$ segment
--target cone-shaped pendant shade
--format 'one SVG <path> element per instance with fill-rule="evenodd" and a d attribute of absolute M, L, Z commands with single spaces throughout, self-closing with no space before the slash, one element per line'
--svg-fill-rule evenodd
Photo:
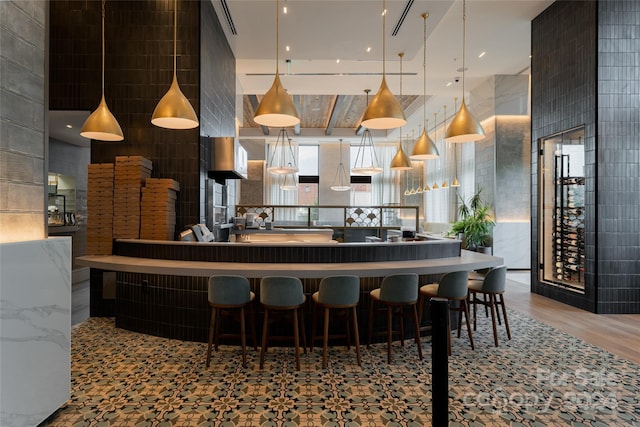
<path fill-rule="evenodd" d="M 400 145 L 396 154 L 392 160 L 390 166 L 390 168 L 397 171 L 404 170 L 411 170 L 412 166 L 411 161 L 404 151 L 401 145 Z"/>
<path fill-rule="evenodd" d="M 81 130 L 80 135 L 86 138 L 105 141 L 122 141 L 124 138 L 122 130 L 119 124 L 110 111 L 103 95 L 99 104 L 95 111 L 86 119 Z"/>
<path fill-rule="evenodd" d="M 168 91 L 157 104 L 152 116 L 151 123 L 159 127 L 171 129 L 191 129 L 197 127 L 199 124 L 197 116 L 192 106 L 179 87 L 176 75 L 174 75 L 172 83 Z"/>
<path fill-rule="evenodd" d="M 256 111 L 254 117 L 254 121 L 261 125 L 271 127 L 288 127 L 297 125 L 300 121 L 298 113 L 292 98 L 285 90 L 280 80 L 278 72 L 269 91 L 265 94 Z"/>
<path fill-rule="evenodd" d="M 424 160 L 431 159 L 439 157 L 439 153 L 437 148 L 435 144 L 427 134 L 424 128 L 421 135 L 414 145 L 410 158 L 413 160 Z"/>
<path fill-rule="evenodd" d="M 427 192 L 431 190 L 431 188 L 427 185 L 429 184 L 425 184 L 425 186 L 423 188 L 423 192 Z"/>
<path fill-rule="evenodd" d="M 361 124 L 363 127 L 371 129 L 392 129 L 400 127 L 407 123 L 405 115 L 399 102 L 388 88 L 385 77 L 383 77 L 379 90 L 371 102 L 365 110 Z"/>
<path fill-rule="evenodd" d="M 435 190 L 439 189 L 439 188 L 436 182 L 434 182 L 433 186 L 432 184 L 432 189 Z"/>
<path fill-rule="evenodd" d="M 441 186 L 441 188 L 448 188 L 448 184 L 446 180 L 444 180 Z"/>
<path fill-rule="evenodd" d="M 476 141 L 483 139 L 486 136 L 483 128 L 479 122 L 467 108 L 464 99 L 459 110 L 447 129 L 445 136 L 445 141 L 452 143 L 460 143 Z"/>
<path fill-rule="evenodd" d="M 460 184 L 457 178 L 458 177 L 455 177 L 451 185 L 451 187 L 460 187 Z"/>

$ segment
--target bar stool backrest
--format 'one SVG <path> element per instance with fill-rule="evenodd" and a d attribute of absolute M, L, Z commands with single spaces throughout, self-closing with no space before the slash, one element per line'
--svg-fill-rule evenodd
<path fill-rule="evenodd" d="M 238 305 L 247 303 L 251 300 L 250 293 L 250 288 L 249 281 L 243 276 L 226 275 L 224 276 L 210 276 L 208 283 L 208 301 L 213 304 L 234 305 Z"/>
<path fill-rule="evenodd" d="M 358 276 L 350 275 L 346 275 L 344 276 L 329 276 L 322 279 L 319 285 L 318 302 L 330 305 L 345 305 L 356 304 L 359 302 L 360 290 L 360 280 Z"/>
<path fill-rule="evenodd" d="M 266 305 L 275 306 L 290 307 L 299 305 L 304 303 L 303 287 L 300 279 L 296 277 L 286 276 L 266 276 L 261 279 L 260 286 L 260 302 Z"/>
<path fill-rule="evenodd" d="M 384 278 L 380 287 L 380 300 L 385 301 L 400 303 L 409 303 L 417 301 L 418 297 L 418 275 L 414 273 L 406 273 L 404 274 L 391 275 Z"/>
<path fill-rule="evenodd" d="M 439 282 L 438 291 L 437 296 L 450 299 L 462 299 L 467 297 L 468 291 L 468 271 L 458 271 L 456 272 L 449 272 L 444 275 Z"/>
<path fill-rule="evenodd" d="M 505 292 L 506 284 L 506 265 L 502 265 L 493 268 L 488 272 L 483 281 L 482 290 L 486 292 L 495 293 L 501 293 Z"/>

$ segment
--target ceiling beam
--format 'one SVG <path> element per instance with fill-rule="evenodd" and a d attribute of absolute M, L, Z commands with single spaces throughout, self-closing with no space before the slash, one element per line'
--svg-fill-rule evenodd
<path fill-rule="evenodd" d="M 325 129 L 325 135 L 331 135 L 332 131 L 333 131 L 333 127 L 337 118 L 337 113 L 342 107 L 345 100 L 345 96 L 337 95 L 334 100 L 333 104 L 327 125 Z"/>
<path fill-rule="evenodd" d="M 251 103 L 254 112 L 258 109 L 259 103 L 256 95 L 248 95 L 249 102 Z M 269 135 L 269 129 L 267 126 L 261 125 L 262 133 L 265 135 Z"/>
<path fill-rule="evenodd" d="M 362 135 L 363 132 L 365 128 L 360 124 L 359 124 L 355 131 L 355 134 L 358 135 Z"/>

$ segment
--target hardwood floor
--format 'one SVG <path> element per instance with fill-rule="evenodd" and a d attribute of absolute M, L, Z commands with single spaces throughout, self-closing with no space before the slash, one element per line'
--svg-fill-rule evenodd
<path fill-rule="evenodd" d="M 610 315 L 596 314 L 567 305 L 530 292 L 530 280 L 528 271 L 522 272 L 508 272 L 507 277 L 509 281 L 505 297 L 507 307 L 524 313 L 535 319 L 545 323 L 627 360 L 640 364 L 640 315 Z"/>
<path fill-rule="evenodd" d="M 632 362 L 640 365 L 640 315 L 599 315 L 566 305 L 530 292 L 530 280 L 528 271 L 511 271 L 506 275 L 509 280 L 505 297 L 507 307 L 524 313 L 536 319 Z M 73 324 L 82 323 L 89 315 L 89 281 L 73 286 L 72 309 Z"/>

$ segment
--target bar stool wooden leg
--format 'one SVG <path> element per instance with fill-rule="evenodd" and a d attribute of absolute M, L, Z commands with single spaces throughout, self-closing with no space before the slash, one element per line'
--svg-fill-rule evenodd
<path fill-rule="evenodd" d="M 318 313 L 317 312 L 317 304 L 314 304 L 312 315 L 312 333 L 310 347 L 310 351 L 313 352 L 313 350 L 316 338 L 317 320 Z"/>
<path fill-rule="evenodd" d="M 242 358 L 242 363 L 244 368 L 248 367 L 247 366 L 246 357 L 246 341 L 245 318 L 245 314 L 244 307 L 243 305 L 240 309 L 240 322 L 241 336 Z"/>
<path fill-rule="evenodd" d="M 372 338 L 373 331 L 374 313 L 374 302 L 372 299 L 370 302 L 369 316 L 368 329 L 368 335 L 367 348 L 370 348 L 370 346 Z"/>
<path fill-rule="evenodd" d="M 344 310 L 346 319 L 345 318 L 346 334 L 346 342 L 347 350 L 350 350 L 351 341 L 350 330 L 350 312 L 349 310 L 345 308 Z"/>
<path fill-rule="evenodd" d="M 423 358 L 420 339 L 420 332 L 418 318 L 417 312 L 415 304 L 413 304 L 413 312 L 414 322 L 415 334 L 414 332 L 415 337 L 415 341 L 418 348 L 418 352 L 420 360 L 424 359 Z"/>
<path fill-rule="evenodd" d="M 393 311 L 391 306 L 387 306 L 387 349 L 388 363 L 390 364 L 392 361 L 391 349 L 392 337 L 392 311 Z"/>
<path fill-rule="evenodd" d="M 215 324 L 216 310 L 214 307 L 211 307 L 211 313 L 209 331 L 208 343 L 207 350 L 206 365 L 207 369 L 210 365 L 211 353 L 212 349 L 213 337 Z"/>
<path fill-rule="evenodd" d="M 215 310 L 216 312 L 215 326 L 214 339 L 214 347 L 215 351 L 218 351 L 219 347 L 220 324 L 220 313 L 223 309 L 219 308 Z"/>
<path fill-rule="evenodd" d="M 265 307 L 264 310 L 264 314 L 262 338 L 262 343 L 260 355 L 260 369 L 263 369 L 264 365 L 265 352 L 267 348 L 268 332 L 268 315 L 269 309 Z"/>
<path fill-rule="evenodd" d="M 504 296 L 503 294 L 499 294 L 499 304 L 502 306 L 502 310 L 504 318 L 507 335 L 508 339 L 511 340 L 511 335 L 507 317 L 507 314 L 504 300 Z"/>
<path fill-rule="evenodd" d="M 466 300 L 462 300 L 461 303 L 463 306 L 467 329 L 471 347 L 472 347 L 472 350 L 476 350 L 475 349 L 472 332 L 470 324 L 469 315 L 469 309 Z M 460 324 L 459 327 L 460 329 Z"/>
<path fill-rule="evenodd" d="M 399 320 L 400 332 L 401 346 L 404 347 L 404 315 L 403 308 L 401 305 L 399 308 Z"/>
<path fill-rule="evenodd" d="M 294 349 L 296 361 L 296 370 L 300 371 L 300 362 L 299 345 L 299 341 L 298 318 L 298 308 L 295 308 L 293 311 L 294 334 Z"/>
<path fill-rule="evenodd" d="M 257 344 L 255 322 L 255 317 L 253 301 L 248 304 L 249 308 L 250 324 L 252 337 L 252 341 L 254 349 L 254 351 L 257 351 Z"/>
<path fill-rule="evenodd" d="M 302 339 L 302 349 L 304 354 L 308 353 L 307 352 L 307 349 L 306 334 L 304 318 L 303 309 L 302 307 L 299 307 L 295 310 L 298 311 L 298 317 Z"/>
<path fill-rule="evenodd" d="M 489 302 L 491 314 L 493 330 L 495 347 L 498 347 L 498 339 L 497 335 L 496 316 L 495 297 L 493 294 L 489 294 Z"/>
<path fill-rule="evenodd" d="M 324 311 L 324 317 L 323 340 L 323 352 L 322 365 L 323 369 L 326 369 L 327 365 L 328 339 L 329 325 L 329 308 L 325 306 Z"/>
<path fill-rule="evenodd" d="M 355 344 L 356 348 L 357 360 L 358 366 L 361 366 L 360 343 L 359 345 L 359 333 L 358 329 L 357 312 L 356 307 L 352 307 L 352 315 L 354 334 Z"/>

